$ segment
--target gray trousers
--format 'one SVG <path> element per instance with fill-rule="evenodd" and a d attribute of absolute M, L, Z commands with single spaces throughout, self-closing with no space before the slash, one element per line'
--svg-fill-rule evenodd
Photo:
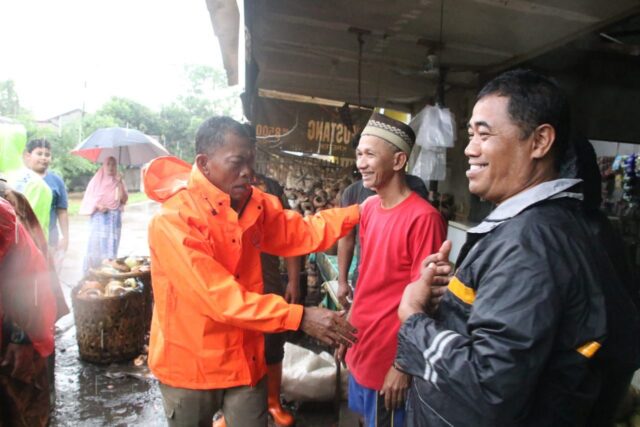
<path fill-rule="evenodd" d="M 265 375 L 255 387 L 243 386 L 224 389 L 198 390 L 178 388 L 159 383 L 160 389 L 162 395 L 165 412 L 169 427 L 211 427 L 214 415 L 218 410 L 222 410 L 228 427 L 267 427 L 267 384 Z"/>

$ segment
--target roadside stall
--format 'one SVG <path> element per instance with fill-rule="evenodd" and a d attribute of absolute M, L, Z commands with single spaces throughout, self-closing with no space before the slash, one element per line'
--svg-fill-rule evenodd
<path fill-rule="evenodd" d="M 210 16 L 219 40 L 230 85 L 240 83 L 244 90 L 242 97 L 245 115 L 255 124 L 262 125 L 260 112 L 256 108 L 264 98 L 301 99 L 314 102 L 331 100 L 337 108 L 345 103 L 373 108 L 391 108 L 417 115 L 426 106 L 448 107 L 457 121 L 450 129 L 456 144 L 424 147 L 431 154 L 423 159 L 440 158 L 439 162 L 426 173 L 416 172 L 428 185 L 431 201 L 449 220 L 449 237 L 455 240 L 450 261 L 454 261 L 469 228 L 481 221 L 494 206 L 469 193 L 466 172 L 469 166 L 464 151 L 467 140 L 467 124 L 481 84 L 501 72 L 519 66 L 536 69 L 558 78 L 577 101 L 577 123 L 594 139 L 597 126 L 614 133 L 635 131 L 637 141 L 637 98 L 640 88 L 629 69 L 638 62 L 620 55 L 637 56 L 638 4 L 632 1 L 618 0 L 608 3 L 605 9 L 597 1 L 549 6 L 538 1 L 517 2 L 483 1 L 460 5 L 450 1 L 373 4 L 359 0 L 328 6 L 311 1 L 243 2 L 239 10 L 225 0 L 207 0 Z M 258 135 L 267 136 L 268 147 L 280 151 L 287 137 L 279 139 L 272 135 L 286 135 L 296 124 L 320 140 L 310 139 L 306 150 L 291 150 L 317 155 L 340 156 L 339 145 L 324 142 L 325 127 L 308 126 L 309 121 L 290 115 L 283 121 L 269 123 L 273 128 L 257 127 Z M 618 174 L 618 197 L 626 203 L 625 207 L 614 201 L 617 216 L 629 218 L 634 208 L 630 190 L 636 180 L 622 170 L 632 168 L 630 159 L 623 159 Z M 275 175 L 285 185 L 294 160 L 279 162 L 267 157 L 263 171 Z M 324 254 L 318 254 L 318 281 L 335 279 L 336 268 Z M 638 233 L 632 221 L 620 220 L 621 229 L 630 236 Z M 615 28 L 613 24 L 632 20 L 636 14 L 636 24 Z M 306 181 L 302 170 L 290 173 L 300 182 Z M 612 71 L 611 64 L 616 54 L 620 64 L 616 72 Z M 414 170 L 424 171 L 424 162 Z M 533 28 L 547 28 L 543 33 Z"/>
<path fill-rule="evenodd" d="M 305 216 L 312 215 L 322 210 L 339 206 L 342 191 L 354 181 L 355 152 L 352 141 L 371 115 L 371 110 L 351 108 L 347 105 L 330 105 L 287 99 L 256 97 L 253 102 L 252 110 L 257 142 L 256 172 L 275 180 L 281 185 L 290 208 Z M 294 334 L 285 346 L 282 389 L 287 399 L 299 402 L 308 401 L 333 401 L 337 408 L 346 387 L 346 375 L 334 361 L 329 348 L 300 334 Z M 306 256 L 300 280 L 302 302 L 308 306 L 322 305 L 333 309 L 337 308 L 332 299 L 329 284 L 332 278 L 327 270 L 319 267 L 321 263 L 337 267 L 337 244 L 325 251 Z M 280 269 L 283 282 L 287 280 L 285 266 L 281 259 Z M 309 380 L 313 382 L 314 388 L 305 387 Z"/>
<path fill-rule="evenodd" d="M 341 192 L 355 180 L 355 151 L 352 145 L 352 139 L 364 126 L 371 113 L 369 109 L 352 108 L 347 105 L 302 102 L 302 98 L 294 99 L 279 99 L 260 96 L 254 99 L 252 108 L 257 140 L 256 171 L 276 180 L 283 186 L 285 195 L 291 208 L 303 215 L 311 215 L 321 210 L 339 206 Z M 336 245 L 324 252 L 310 255 L 305 264 L 307 304 L 314 305 L 326 299 L 326 288 L 321 285 L 335 278 L 326 268 L 318 270 L 318 262 L 333 264 L 337 270 Z"/>
<path fill-rule="evenodd" d="M 640 145 L 600 141 L 593 141 L 601 176 L 602 200 L 601 207 L 607 214 L 613 225 L 621 235 L 624 247 L 620 249 L 626 254 L 636 274 L 640 269 Z"/>

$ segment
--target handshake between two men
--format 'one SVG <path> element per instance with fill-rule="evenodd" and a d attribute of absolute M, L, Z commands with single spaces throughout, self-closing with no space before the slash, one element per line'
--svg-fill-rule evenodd
<path fill-rule="evenodd" d="M 422 263 L 421 277 L 407 286 L 403 294 L 398 310 L 398 314 L 401 324 L 413 314 L 421 312 L 430 314 L 434 313 L 447 288 L 450 279 L 451 267 L 448 261 L 451 248 L 451 242 L 447 240 L 442 244 L 439 251 L 425 258 Z M 325 309 L 312 307 L 305 307 L 300 329 L 309 335 L 331 346 L 340 347 L 336 354 L 337 359 L 342 361 L 344 357 L 344 350 L 357 341 L 356 335 L 358 331 L 348 321 L 344 311 L 336 312 Z"/>
<path fill-rule="evenodd" d="M 316 307 L 305 307 L 300 327 L 303 332 L 331 346 L 335 347 L 342 346 L 349 347 L 357 341 L 356 335 L 358 331 L 346 320 L 345 311 L 338 312 Z"/>
<path fill-rule="evenodd" d="M 398 314 L 401 324 L 413 314 L 421 312 L 432 314 L 436 310 L 441 299 L 446 291 L 452 269 L 448 261 L 451 248 L 451 242 L 447 240 L 442 244 L 439 251 L 425 258 L 422 263 L 421 277 L 407 286 L 403 294 L 398 310 Z M 327 344 L 337 347 L 343 346 L 348 348 L 357 341 L 356 335 L 357 331 L 348 321 L 344 311 L 336 312 L 320 308 L 305 307 L 300 329 L 309 335 L 314 337 Z M 343 360 L 344 348 L 337 353 L 338 359 Z"/>

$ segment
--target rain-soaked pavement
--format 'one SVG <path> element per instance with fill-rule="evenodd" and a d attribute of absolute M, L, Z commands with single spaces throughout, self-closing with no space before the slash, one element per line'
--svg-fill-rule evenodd
<path fill-rule="evenodd" d="M 73 314 L 69 314 L 58 321 L 56 337 L 56 362 L 55 375 L 56 401 L 51 426 L 129 426 L 133 425 L 160 426 L 166 425 L 163 415 L 162 400 L 156 383 L 145 364 L 138 368 L 131 362 L 101 366 L 79 360 Z M 128 206 L 123 216 L 123 229 L 119 255 L 148 255 L 147 236 L 147 222 L 160 205 L 150 202 L 144 202 Z M 61 277 L 64 292 L 70 308 L 70 290 L 82 277 L 82 263 L 88 239 L 88 217 L 74 216 L 70 218 L 71 243 L 64 261 Z"/>
<path fill-rule="evenodd" d="M 146 365 L 136 366 L 131 362 L 101 366 L 79 360 L 72 313 L 57 321 L 56 336 L 56 362 L 55 377 L 56 399 L 51 426 L 166 426 L 161 397 L 156 381 L 150 373 Z M 147 225 L 150 218 L 158 209 L 159 205 L 152 202 L 143 202 L 127 207 L 123 217 L 123 229 L 119 255 L 148 255 L 147 236 Z M 71 243 L 64 262 L 61 278 L 65 295 L 71 308 L 69 295 L 72 287 L 82 278 L 81 268 L 88 237 L 88 218 L 79 216 L 70 217 Z M 321 427 L 338 425 L 337 414 L 332 405 L 328 404 L 307 404 L 295 408 L 297 426 Z M 354 425 L 343 418 L 339 425 Z"/>

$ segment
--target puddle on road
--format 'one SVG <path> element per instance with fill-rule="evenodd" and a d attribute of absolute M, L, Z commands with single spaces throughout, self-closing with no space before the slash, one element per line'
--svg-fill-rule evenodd
<path fill-rule="evenodd" d="M 83 427 L 166 426 L 161 395 L 155 379 L 150 378 L 147 366 L 137 367 L 131 362 L 101 366 L 79 360 L 72 313 L 57 323 L 61 331 L 56 334 L 56 361 L 55 376 L 56 400 L 50 426 L 56 427 Z M 158 203 L 142 203 L 127 207 L 123 220 L 123 234 L 119 254 L 148 255 L 147 228 L 149 219 L 159 208 Z M 82 261 L 87 243 L 87 218 L 74 216 L 70 218 L 70 231 L 73 241 L 67 253 L 61 277 L 64 293 L 70 308 L 70 290 L 81 278 Z M 293 406 L 298 427 L 327 427 L 336 425 L 337 413 L 329 405 Z M 270 420 L 269 426 L 274 427 Z"/>
<path fill-rule="evenodd" d="M 107 365 L 95 365 L 79 359 L 74 326 L 70 326 L 65 332 L 56 335 L 56 401 L 50 426 L 55 427 L 97 427 L 166 426 L 161 395 L 156 381 L 151 375 L 145 363 L 139 367 L 135 366 L 132 361 Z M 338 425 L 337 419 L 338 415 L 332 402 L 287 405 L 288 409 L 293 411 L 296 418 L 296 425 L 302 427 L 334 427 Z M 274 427 L 273 421 L 269 419 L 269 427 Z"/>
<path fill-rule="evenodd" d="M 57 323 L 64 330 L 56 334 L 56 366 L 55 370 L 56 390 L 56 397 L 51 426 L 89 426 L 93 427 L 108 426 L 165 426 L 161 395 L 155 379 L 147 378 L 148 370 L 147 366 L 137 367 L 130 362 L 102 366 L 80 361 L 73 323 L 73 314 Z M 146 202 L 127 207 L 123 219 L 123 236 L 119 252 L 140 255 L 148 255 L 147 236 L 148 221 L 160 206 L 155 203 Z M 74 215 L 70 220 L 70 233 L 73 238 L 73 242 L 65 258 L 64 268 L 61 275 L 64 293 L 71 309 L 69 290 L 81 279 L 82 261 L 88 238 L 88 218 Z"/>
<path fill-rule="evenodd" d="M 162 426 L 166 425 L 164 417 L 161 396 L 155 379 L 150 378 L 147 366 L 136 367 L 133 362 L 105 365 L 96 365 L 81 361 L 78 357 L 78 350 L 75 338 L 75 327 L 72 327 L 57 337 L 56 366 L 56 401 L 51 426 L 128 426 L 135 425 Z"/>

